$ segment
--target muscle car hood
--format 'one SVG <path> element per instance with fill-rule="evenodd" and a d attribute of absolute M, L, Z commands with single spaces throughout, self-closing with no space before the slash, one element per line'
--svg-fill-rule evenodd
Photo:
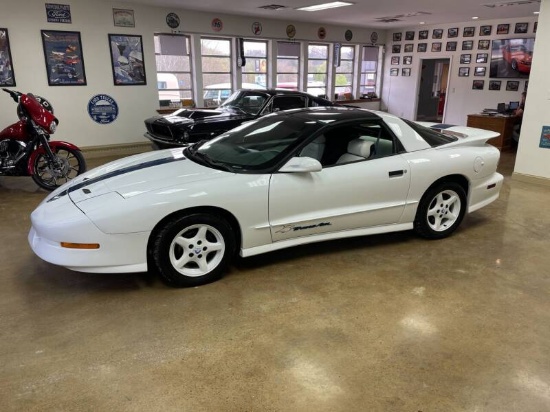
<path fill-rule="evenodd" d="M 225 121 L 235 119 L 253 118 L 253 116 L 229 110 L 194 109 L 193 110 L 185 109 L 181 109 L 169 115 L 163 116 L 156 116 L 147 120 L 147 122 L 156 122 L 171 126 L 178 126 Z"/>
<path fill-rule="evenodd" d="M 68 194 L 72 201 L 76 203 L 105 194 L 115 192 L 124 198 L 128 198 L 152 191 L 175 186 L 180 186 L 199 181 L 225 178 L 233 174 L 201 165 L 185 157 L 181 148 L 150 152 L 121 159 L 94 169 L 77 177 L 51 194 L 46 201 L 56 196 Z"/>

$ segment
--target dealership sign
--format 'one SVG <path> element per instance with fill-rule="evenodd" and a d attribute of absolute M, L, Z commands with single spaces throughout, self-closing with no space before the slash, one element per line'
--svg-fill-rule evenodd
<path fill-rule="evenodd" d="M 54 4 L 47 3 L 45 4 L 47 19 L 47 21 L 51 23 L 65 23 L 72 24 L 71 17 L 70 5 Z"/>
<path fill-rule="evenodd" d="M 101 124 L 107 124 L 111 123 L 117 119 L 119 111 L 118 106 L 116 102 L 112 97 L 105 94 L 98 94 L 91 98 L 88 104 L 88 113 L 94 122 Z"/>

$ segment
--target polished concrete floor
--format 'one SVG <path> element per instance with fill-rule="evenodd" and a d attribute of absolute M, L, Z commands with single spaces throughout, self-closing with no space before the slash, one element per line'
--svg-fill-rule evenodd
<path fill-rule="evenodd" d="M 500 200 L 467 217 L 454 236 L 440 241 L 425 241 L 408 232 L 329 242 L 282 251 L 235 262 L 225 279 L 199 288 L 172 290 L 147 274 L 119 275 L 81 274 L 47 264 L 33 255 L 26 242 L 30 212 L 47 195 L 26 178 L 0 178 L 0 257 L 0 411 L 491 411 L 550 411 L 550 188 L 510 180 L 514 155 L 504 153 L 500 168 L 506 177 Z"/>

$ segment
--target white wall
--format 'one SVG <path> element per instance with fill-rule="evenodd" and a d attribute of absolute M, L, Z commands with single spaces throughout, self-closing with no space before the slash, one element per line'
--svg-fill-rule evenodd
<path fill-rule="evenodd" d="M 153 37 L 154 32 L 170 33 L 165 20 L 167 12 L 176 12 L 182 21 L 178 30 L 184 33 L 200 33 L 219 36 L 227 35 L 253 38 L 251 27 L 253 22 L 260 21 L 263 26 L 262 39 L 286 39 L 286 25 L 293 23 L 297 29 L 296 40 L 318 40 L 317 33 L 319 25 L 302 23 L 193 12 L 175 9 L 155 8 L 121 2 L 69 0 L 61 3 L 71 5 L 72 24 L 57 24 L 47 23 L 44 2 L 36 0 L 3 0 L 0 15 L 0 27 L 8 29 L 17 86 L 13 89 L 25 92 L 31 92 L 47 98 L 53 105 L 60 124 L 54 139 L 67 140 L 83 147 L 145 142 L 143 120 L 157 113 L 158 103 Z M 40 30 L 80 31 L 87 81 L 87 86 L 48 86 Z M 114 86 L 112 76 L 107 33 L 142 35 L 147 79 L 147 86 Z M 117 101 L 120 113 L 116 121 L 108 125 L 100 125 L 92 121 L 87 112 L 87 104 L 91 97 L 100 93 L 108 94 Z M 348 28 L 354 32 L 351 44 L 371 44 L 370 36 L 373 30 L 325 25 L 327 35 L 324 41 L 345 43 L 344 34 Z M 136 28 L 113 27 L 112 7 L 119 8 L 132 8 L 135 12 Z M 15 105 L 7 94 L 0 93 L 0 129 L 16 120 Z M 217 34 L 211 28 L 211 20 L 217 17 L 223 21 L 223 30 Z M 385 32 L 377 30 L 379 38 L 378 43 L 385 43 Z"/>
<path fill-rule="evenodd" d="M 502 81 L 501 91 L 488 91 L 489 73 L 490 50 L 478 50 L 478 40 L 490 40 L 512 38 L 534 38 L 533 27 L 536 17 L 528 17 L 519 19 L 481 20 L 460 23 L 436 25 L 422 25 L 396 30 L 388 30 L 387 37 L 384 66 L 382 104 L 391 113 L 413 120 L 416 116 L 416 109 L 421 67 L 421 59 L 430 59 L 449 58 L 451 62 L 449 81 L 447 92 L 447 104 L 443 121 L 451 124 L 466 125 L 468 114 L 477 113 L 486 108 L 496 108 L 499 102 L 519 101 L 525 84 L 525 79 L 520 79 L 519 91 L 515 92 L 505 90 L 507 80 L 519 80 L 517 79 L 495 79 Z M 514 27 L 517 22 L 529 22 L 528 33 L 524 34 L 514 34 Z M 505 35 L 496 35 L 497 24 L 510 24 L 510 32 Z M 488 53 L 489 59 L 486 64 L 475 64 L 476 53 Z M 492 25 L 492 32 L 491 36 L 479 36 L 479 27 L 483 25 Z M 472 90 L 472 80 L 485 80 L 484 91 Z M 475 36 L 466 38 L 462 36 L 464 27 L 475 27 Z M 460 54 L 472 54 L 472 60 L 471 64 L 460 64 Z M 486 75 L 482 77 L 474 76 L 474 68 L 479 66 L 486 67 Z M 461 49 L 463 40 L 473 40 L 473 50 L 465 51 Z M 445 51 L 447 41 L 457 41 L 457 50 L 453 52 Z M 458 77 L 459 67 L 470 67 L 470 73 L 468 77 Z M 454 38 L 447 38 L 448 28 L 459 28 L 459 36 Z M 442 52 L 431 52 L 431 46 L 432 42 L 442 42 Z M 443 39 L 432 39 L 433 29 L 443 29 Z M 417 53 L 417 43 L 428 43 L 428 48 L 426 53 Z M 429 36 L 427 40 L 418 40 L 418 34 L 419 30 L 429 30 Z M 406 31 L 415 31 L 415 41 L 404 41 Z M 404 44 L 414 43 L 414 53 L 403 53 Z M 413 56 L 412 66 L 402 65 L 403 56 Z M 401 44 L 401 54 L 392 54 L 392 44 Z M 410 77 L 403 77 L 400 70 L 405 67 L 412 68 Z M 402 32 L 402 38 L 401 42 L 393 42 L 393 36 L 394 32 Z M 400 56 L 400 64 L 391 66 L 391 56 Z M 389 75 L 391 68 L 399 68 L 399 76 L 395 77 Z M 539 29 L 537 35 L 540 36 Z"/>

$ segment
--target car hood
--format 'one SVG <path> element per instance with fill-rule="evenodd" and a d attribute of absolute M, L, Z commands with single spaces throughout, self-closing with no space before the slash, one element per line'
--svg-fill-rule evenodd
<path fill-rule="evenodd" d="M 77 177 L 51 194 L 46 200 L 59 195 L 68 194 L 75 204 L 85 200 L 108 193 L 115 192 L 124 198 L 137 196 L 144 193 L 177 185 L 179 186 L 194 182 L 223 178 L 233 175 L 230 173 L 210 168 L 199 164 L 185 157 L 181 148 L 150 152 L 121 159 L 89 171 Z"/>
<path fill-rule="evenodd" d="M 181 109 L 171 114 L 163 116 L 156 116 L 148 119 L 148 122 L 156 122 L 171 126 L 181 126 L 205 123 L 212 123 L 222 121 L 252 118 L 253 116 L 229 110 L 196 109 Z"/>

